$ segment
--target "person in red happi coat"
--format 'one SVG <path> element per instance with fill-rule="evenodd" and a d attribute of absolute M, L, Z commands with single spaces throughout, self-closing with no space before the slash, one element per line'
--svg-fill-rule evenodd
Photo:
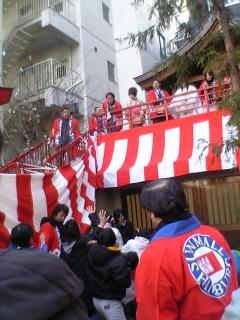
<path fill-rule="evenodd" d="M 72 142 L 77 138 L 80 136 L 80 130 L 78 122 L 75 118 L 72 117 L 70 111 L 68 107 L 64 107 L 61 114 L 61 117 L 56 119 L 54 122 L 50 137 L 51 142 L 53 142 L 55 147 L 63 147 Z"/>
<path fill-rule="evenodd" d="M 236 268 L 232 254 L 228 244 L 221 233 L 217 229 L 201 224 L 197 217 L 188 211 L 188 206 L 185 194 L 180 185 L 173 179 L 161 179 L 144 185 L 140 198 L 141 204 L 146 210 L 155 228 L 155 232 L 152 236 L 149 244 L 142 254 L 135 278 L 137 305 L 137 320 L 144 320 L 221 320 L 225 308 L 230 302 L 232 293 L 238 286 Z"/>
<path fill-rule="evenodd" d="M 147 101 L 149 104 L 149 112 L 150 118 L 154 124 L 166 120 L 165 111 L 165 107 L 169 108 L 168 107 L 170 102 L 169 96 L 170 98 L 170 95 L 168 91 L 162 88 L 161 89 L 161 84 L 159 80 L 154 80 L 152 84 L 152 88 L 151 90 L 147 92 Z M 157 100 L 161 100 L 157 102 L 156 103 Z"/>
<path fill-rule="evenodd" d="M 61 242 L 60 235 L 60 230 L 66 217 L 67 217 L 69 210 L 67 206 L 63 204 L 58 204 L 54 209 L 50 218 L 45 218 L 45 222 L 42 224 L 39 232 L 39 236 L 38 247 L 41 251 L 45 252 L 49 252 L 53 254 L 58 256 L 60 253 Z"/>
<path fill-rule="evenodd" d="M 122 107 L 121 103 L 115 100 L 115 95 L 111 92 L 110 92 L 106 94 L 106 100 L 103 102 L 101 111 L 104 115 L 105 113 L 107 124 L 107 132 L 109 133 L 118 131 L 122 130 Z"/>

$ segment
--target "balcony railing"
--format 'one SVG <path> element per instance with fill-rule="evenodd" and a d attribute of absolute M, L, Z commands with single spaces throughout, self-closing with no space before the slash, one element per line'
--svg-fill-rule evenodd
<path fill-rule="evenodd" d="M 56 60 L 51 58 L 51 59 L 46 60 L 28 67 L 21 69 L 19 73 L 19 98 L 29 97 L 41 93 L 48 88 L 52 87 L 60 89 L 65 91 L 76 83 L 80 81 L 80 74 L 74 71 Z"/>
<path fill-rule="evenodd" d="M 203 90 L 194 90 L 177 95 L 129 107 L 124 108 L 115 112 L 102 113 L 92 114 L 89 119 L 89 130 L 76 139 L 70 144 L 59 150 L 55 149 L 50 145 L 48 139 L 22 153 L 15 159 L 6 164 L 4 167 L 0 168 L 0 173 L 6 172 L 10 173 L 48 172 L 54 171 L 60 166 L 65 166 L 70 165 L 71 161 L 82 155 L 86 152 L 89 135 L 98 134 L 107 134 L 118 131 L 149 125 L 153 123 L 164 121 L 171 121 L 177 118 L 182 118 L 216 110 L 218 106 L 222 103 L 224 96 L 231 94 L 231 88 L 230 83 L 203 88 Z"/>
<path fill-rule="evenodd" d="M 17 5 L 17 10 L 18 20 L 19 22 L 23 22 L 26 20 L 32 19 L 36 17 L 41 14 L 41 12 L 48 8 L 52 9 L 59 14 L 63 16 L 68 20 L 74 24 L 75 24 L 75 7 L 73 3 L 70 2 L 72 1 L 66 0 L 18 0 Z"/>
<path fill-rule="evenodd" d="M 224 97 L 231 94 L 231 87 L 230 83 L 223 84 L 225 83 L 207 87 L 201 90 L 192 90 L 179 94 L 144 103 L 139 104 L 128 107 L 122 108 L 122 110 L 111 110 L 106 113 L 100 111 L 92 114 L 89 120 L 89 131 L 90 135 L 97 133 L 98 134 L 107 134 L 123 130 L 127 130 L 132 128 L 144 126 L 154 123 L 192 116 L 208 112 L 217 110 L 222 103 Z"/>

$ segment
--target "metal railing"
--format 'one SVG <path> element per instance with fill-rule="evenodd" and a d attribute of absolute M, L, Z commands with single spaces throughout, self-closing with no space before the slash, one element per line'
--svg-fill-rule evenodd
<path fill-rule="evenodd" d="M 42 13 L 45 9 L 50 8 L 54 10 L 56 12 L 64 17 L 72 23 L 75 24 L 75 7 L 73 3 L 71 1 L 67 0 L 18 0 L 17 5 L 17 12 L 18 22 L 22 22 L 26 20 L 33 19 Z"/>
<path fill-rule="evenodd" d="M 61 166 L 68 166 L 74 160 L 78 157 L 83 156 L 87 149 L 87 144 L 88 136 L 83 134 L 71 143 L 62 148 L 55 148 L 47 139 L 35 146 L 30 148 L 21 154 L 13 160 L 7 163 L 4 167 L 0 168 L 0 173 L 33 173 L 50 172 L 55 171 Z"/>
<path fill-rule="evenodd" d="M 61 89 L 65 91 L 71 86 L 80 81 L 80 74 L 69 68 L 65 64 L 61 63 L 54 59 L 51 58 L 41 62 L 25 68 L 22 68 L 19 73 L 19 98 L 22 98 L 34 95 L 39 94 L 49 87 L 53 87 Z"/>
<path fill-rule="evenodd" d="M 93 135 L 95 131 L 98 134 L 107 134 L 118 131 L 125 130 L 137 127 L 146 126 L 150 124 L 165 121 L 196 115 L 217 110 L 217 109 L 222 102 L 224 96 L 231 94 L 231 89 L 230 84 L 217 84 L 217 85 L 206 87 L 201 90 L 195 90 L 187 91 L 183 93 L 148 102 L 126 107 L 116 111 L 112 110 L 106 113 L 99 112 L 92 114 L 92 118 L 89 122 L 89 133 Z"/>
<path fill-rule="evenodd" d="M 215 111 L 222 102 L 224 96 L 231 94 L 231 88 L 230 84 L 221 85 L 219 84 L 214 86 L 206 87 L 201 90 L 195 90 L 187 91 L 181 94 L 171 96 L 157 100 L 147 102 L 128 107 L 115 111 L 110 111 L 106 113 L 99 112 L 91 115 L 89 119 L 89 126 L 88 131 L 68 145 L 58 150 L 46 140 L 31 148 L 24 152 L 0 169 L 0 173 L 14 173 L 47 172 L 55 171 L 59 167 L 68 165 L 79 156 L 83 156 L 86 152 L 89 135 L 98 134 L 109 134 L 113 132 L 144 126 L 154 123 L 164 121 L 171 121 L 177 118 L 183 118 L 196 115 L 208 112 Z M 90 126 L 90 120 L 92 116 L 95 125 Z"/>

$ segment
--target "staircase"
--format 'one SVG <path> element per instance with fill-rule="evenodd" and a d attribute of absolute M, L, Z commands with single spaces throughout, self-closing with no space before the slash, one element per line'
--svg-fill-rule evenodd
<path fill-rule="evenodd" d="M 23 174 L 36 173 L 44 173 L 55 172 L 59 167 L 68 166 L 74 160 L 79 157 L 83 156 L 87 149 L 88 134 L 83 134 L 68 145 L 58 150 L 50 144 L 48 140 L 44 140 L 35 146 L 30 148 L 23 152 L 17 157 L 13 160 L 9 162 L 4 166 L 0 169 L 0 173 L 19 173 Z"/>
<path fill-rule="evenodd" d="M 3 71 L 4 75 L 7 75 L 8 73 L 14 66 L 27 48 L 33 39 L 33 38 L 30 34 L 23 30 L 16 28 L 14 28 L 14 30 L 12 34 L 4 41 L 3 46 L 3 50 L 4 54 L 3 59 L 3 67 L 4 65 Z"/>

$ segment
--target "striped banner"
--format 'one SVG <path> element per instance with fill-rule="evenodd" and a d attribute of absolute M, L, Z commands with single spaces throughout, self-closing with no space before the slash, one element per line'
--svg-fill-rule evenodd
<path fill-rule="evenodd" d="M 233 168 L 236 164 L 235 153 L 231 152 L 227 154 L 222 146 L 225 140 L 235 133 L 233 129 L 227 126 L 229 115 L 223 112 L 212 112 L 181 119 L 167 121 L 156 124 L 143 127 L 134 128 L 128 131 L 117 132 L 110 135 L 103 135 L 98 137 L 97 154 L 97 185 L 101 188 L 116 187 L 146 181 L 177 176 L 187 175 L 193 173 L 228 169 Z M 222 150 L 221 156 L 217 157 L 212 151 L 214 144 L 221 146 Z"/>
<path fill-rule="evenodd" d="M 65 203 L 69 208 L 69 214 L 67 219 L 74 218 L 78 223 L 83 233 L 88 229 L 90 222 L 88 218 L 87 206 L 95 206 L 96 172 L 96 161 L 95 148 L 91 139 L 88 150 L 83 157 L 72 162 L 71 166 L 60 168 L 55 173 L 39 174 L 0 174 L 0 248 L 4 248 L 9 239 L 10 232 L 14 226 L 20 222 L 24 222 L 32 225 L 36 237 L 40 227 L 40 222 L 42 218 L 51 215 L 53 208 L 59 203 Z"/>

